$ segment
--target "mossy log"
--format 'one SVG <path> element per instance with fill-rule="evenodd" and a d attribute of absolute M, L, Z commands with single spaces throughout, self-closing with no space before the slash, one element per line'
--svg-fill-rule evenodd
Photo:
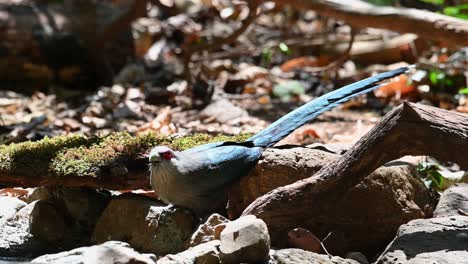
<path fill-rule="evenodd" d="M 157 145 L 168 145 L 177 150 L 182 150 L 205 143 L 220 141 L 243 141 L 250 135 L 243 134 L 231 137 L 227 136 L 212 136 L 204 134 L 182 137 L 163 137 L 151 133 L 138 136 L 132 136 L 126 133 L 116 133 L 105 137 L 86 137 L 81 135 L 59 136 L 34 142 L 26 142 L 0 146 L 0 185 L 7 187 L 28 187 L 58 185 L 63 186 L 84 186 L 92 188 L 117 189 L 150 189 L 147 156 L 151 148 Z"/>
<path fill-rule="evenodd" d="M 431 155 L 442 161 L 448 161 L 455 162 L 464 169 L 468 169 L 468 116 L 463 114 L 414 103 L 404 103 L 390 112 L 369 132 L 348 151 L 342 156 L 323 168 L 311 177 L 276 189 L 258 198 L 244 210 L 243 215 L 253 214 L 262 219 L 266 222 L 270 230 L 273 243 L 281 243 L 281 239 L 288 231 L 298 227 L 308 228 L 320 224 L 320 216 L 325 215 L 331 210 L 335 210 L 336 206 L 350 189 L 360 183 L 363 179 L 380 166 L 387 162 L 394 160 L 406 155 Z"/>

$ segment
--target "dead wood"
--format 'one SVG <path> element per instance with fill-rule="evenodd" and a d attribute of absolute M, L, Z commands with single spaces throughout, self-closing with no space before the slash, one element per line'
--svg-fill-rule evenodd
<path fill-rule="evenodd" d="M 408 155 L 431 155 L 442 161 L 451 161 L 457 163 L 463 168 L 468 168 L 468 116 L 461 114 L 419 104 L 409 103 L 404 103 L 387 114 L 379 124 L 367 134 L 340 158 L 326 166 L 317 173 L 311 177 L 274 190 L 256 200 L 244 211 L 243 215 L 253 214 L 263 219 L 268 224 L 274 243 L 288 231 L 299 226 L 305 228 L 316 225 L 320 222 L 320 215 L 328 210 L 333 210 L 335 205 L 348 190 L 359 183 L 368 175 L 384 163 Z"/>
<path fill-rule="evenodd" d="M 395 7 L 378 7 L 359 0 L 340 1 L 330 0 L 274 0 L 280 4 L 288 4 L 300 9 L 311 9 L 322 15 L 344 21 L 353 27 L 360 28 L 366 27 L 381 28 L 403 33 L 414 33 L 425 39 L 440 41 L 444 44 L 450 46 L 468 46 L 468 21 L 447 16 L 423 10 L 409 8 Z"/>
<path fill-rule="evenodd" d="M 126 31 L 130 37 L 131 30 L 131 22 L 137 18 L 145 15 L 147 1 L 134 1 L 130 5 L 121 7 L 90 1 L 66 1 L 66 3 L 49 3 L 27 2 L 15 5 L 0 3 L 0 80 L 12 82 L 16 86 L 19 81 L 26 89 L 30 86 L 37 87 L 45 86 L 51 82 L 56 82 L 79 86 L 78 82 L 89 80 L 83 87 L 99 84 L 110 84 L 113 77 L 111 66 L 118 68 L 127 63 L 127 58 L 133 56 L 133 40 L 129 37 L 123 36 Z"/>

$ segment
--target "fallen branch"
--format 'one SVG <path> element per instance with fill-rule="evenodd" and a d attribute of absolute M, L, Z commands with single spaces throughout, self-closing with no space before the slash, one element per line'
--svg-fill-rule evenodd
<path fill-rule="evenodd" d="M 468 21 L 447 16 L 423 10 L 409 8 L 383 7 L 378 7 L 359 0 L 340 1 L 332 0 L 274 0 L 280 4 L 288 4 L 301 9 L 310 9 L 322 15 L 344 21 L 351 26 L 356 28 L 369 27 L 386 29 L 402 33 L 414 33 L 425 39 L 436 40 L 450 46 L 468 46 Z"/>
<path fill-rule="evenodd" d="M 405 61 L 410 57 L 409 61 L 414 62 L 413 56 L 415 57 L 427 48 L 422 41 L 418 41 L 417 35 L 410 33 L 384 39 L 362 39 L 356 38 L 349 53 L 349 58 L 360 64 L 368 65 L 371 64 L 390 64 Z M 297 49 L 299 54 L 308 54 L 318 56 L 321 54 L 332 54 L 338 57 L 344 57 L 349 46 L 350 39 L 347 44 L 341 39 L 332 40 L 321 37 L 317 37 L 311 38 L 303 35 L 301 38 L 289 39 L 282 41 L 292 49 Z M 209 60 L 232 58 L 243 56 L 260 56 L 264 48 L 272 48 L 277 47 L 280 40 L 266 44 L 260 47 L 246 47 L 234 48 L 231 50 L 212 53 L 192 59 L 192 63 L 198 63 Z M 415 46 L 415 55 L 411 49 L 407 52 L 411 52 L 411 56 L 404 57 L 405 53 L 402 54 L 402 48 Z"/>
<path fill-rule="evenodd" d="M 468 117 L 465 115 L 428 106 L 411 103 L 405 103 L 387 114 L 381 122 L 358 142 L 343 156 L 322 169 L 312 177 L 294 183 L 274 190 L 256 200 L 244 211 L 243 215 L 253 214 L 263 219 L 267 224 L 271 233 L 272 241 L 278 244 L 280 238 L 284 236 L 286 232 L 299 226 L 306 228 L 316 225 L 320 222 L 320 216 L 329 210 L 333 210 L 335 205 L 349 189 L 356 185 L 377 168 L 387 162 L 408 155 L 431 155 L 442 161 L 451 161 L 457 163 L 463 168 L 468 168 Z"/>
<path fill-rule="evenodd" d="M 352 48 L 355 40 L 356 31 L 351 27 L 350 32 L 350 39 L 347 47 L 343 54 L 339 56 L 336 60 L 329 64 L 323 67 L 314 67 L 310 68 L 309 66 L 309 71 L 317 73 L 325 71 L 330 71 L 332 70 L 336 72 L 350 57 Z"/>

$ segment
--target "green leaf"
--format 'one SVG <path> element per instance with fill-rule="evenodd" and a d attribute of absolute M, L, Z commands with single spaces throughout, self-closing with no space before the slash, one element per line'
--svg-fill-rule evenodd
<path fill-rule="evenodd" d="M 443 9 L 443 13 L 446 15 L 447 15 L 463 19 L 468 20 L 468 4 L 462 4 L 462 5 L 446 7 Z"/>
<path fill-rule="evenodd" d="M 264 65 L 268 65 L 270 64 L 273 53 L 271 49 L 269 48 L 264 48 L 262 52 L 262 63 L 260 64 Z"/>
<path fill-rule="evenodd" d="M 459 94 L 463 94 L 468 95 L 468 87 L 464 87 L 466 88 L 461 88 L 458 92 Z"/>
<path fill-rule="evenodd" d="M 278 47 L 279 47 L 280 50 L 284 53 L 288 55 L 292 54 L 291 53 L 291 51 L 288 46 L 288 45 L 283 42 L 281 42 Z"/>
<path fill-rule="evenodd" d="M 303 85 L 298 81 L 288 81 L 275 85 L 273 89 L 273 95 L 274 95 L 279 98 L 283 101 L 289 101 L 293 95 L 294 96 L 300 95 L 305 93 L 305 89 Z"/>
<path fill-rule="evenodd" d="M 429 75 L 429 78 L 432 84 L 437 84 L 441 83 L 441 81 L 445 79 L 446 75 L 444 72 L 438 71 L 431 71 Z"/>
<path fill-rule="evenodd" d="M 420 1 L 433 4 L 437 5 L 441 5 L 444 4 L 444 0 L 420 0 Z"/>
<path fill-rule="evenodd" d="M 434 186 L 435 187 L 438 189 L 442 189 L 444 178 L 445 177 L 436 170 L 430 170 L 428 174 L 429 174 L 430 178 L 431 179 Z"/>

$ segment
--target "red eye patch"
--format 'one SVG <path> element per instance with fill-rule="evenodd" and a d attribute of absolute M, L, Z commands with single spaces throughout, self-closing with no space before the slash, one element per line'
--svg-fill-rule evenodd
<path fill-rule="evenodd" d="M 174 156 L 172 152 L 171 151 L 168 151 L 160 153 L 160 155 L 163 159 L 168 160 L 172 159 Z"/>

